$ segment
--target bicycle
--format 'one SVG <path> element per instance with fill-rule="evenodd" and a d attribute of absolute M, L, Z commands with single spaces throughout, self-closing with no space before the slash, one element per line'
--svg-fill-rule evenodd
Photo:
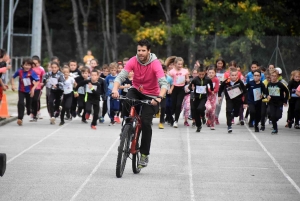
<path fill-rule="evenodd" d="M 117 178 L 121 178 L 123 174 L 125 167 L 128 156 L 130 159 L 130 154 L 132 154 L 132 167 L 133 173 L 137 174 L 142 170 L 138 166 L 140 159 L 141 155 L 139 149 L 141 142 L 141 117 L 140 119 L 143 104 L 151 104 L 151 100 L 140 100 L 128 98 L 129 97 L 120 96 L 119 99 L 124 100 L 128 100 L 128 104 L 130 104 L 130 110 L 129 117 L 124 119 L 123 124 L 122 131 L 120 135 L 120 144 L 118 148 L 118 152 L 116 168 L 116 174 Z M 141 106 L 138 113 L 135 107 L 137 104 Z"/>

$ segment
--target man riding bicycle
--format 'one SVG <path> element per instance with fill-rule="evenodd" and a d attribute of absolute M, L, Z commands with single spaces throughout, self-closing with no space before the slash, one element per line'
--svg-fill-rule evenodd
<path fill-rule="evenodd" d="M 150 152 L 151 141 L 152 137 L 152 130 L 151 126 L 153 117 L 153 115 L 157 113 L 158 109 L 158 105 L 164 97 L 167 90 L 167 86 L 168 84 L 163 71 L 162 66 L 156 55 L 150 52 L 151 45 L 149 41 L 145 39 L 138 41 L 137 48 L 137 55 L 131 58 L 126 64 L 124 68 L 118 75 L 115 79 L 113 88 L 112 93 L 112 98 L 118 98 L 119 94 L 118 89 L 128 76 L 129 72 L 133 71 L 134 73 L 132 84 L 132 88 L 129 89 L 126 96 L 130 98 L 142 100 L 151 100 L 151 105 L 143 104 L 141 117 L 142 125 L 142 135 L 141 144 L 140 148 L 141 158 L 138 164 L 139 168 L 146 167 L 148 163 L 148 156 Z M 129 111 L 130 109 L 127 104 L 123 104 L 123 116 L 129 116 Z"/>

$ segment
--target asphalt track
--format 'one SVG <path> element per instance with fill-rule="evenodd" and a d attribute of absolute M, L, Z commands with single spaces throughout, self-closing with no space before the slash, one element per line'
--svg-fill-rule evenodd
<path fill-rule="evenodd" d="M 245 126 L 233 125 L 233 134 L 228 134 L 225 123 L 224 105 L 221 113 L 220 124 L 213 132 L 205 125 L 199 134 L 195 132 L 195 128 L 183 126 L 183 119 L 179 120 L 179 128 L 175 129 L 165 124 L 165 129 L 158 129 L 158 119 L 154 119 L 151 153 L 148 167 L 143 169 L 140 174 L 133 174 L 129 158 L 123 177 L 119 179 L 115 177 L 115 170 L 120 129 L 120 125 L 109 127 L 107 118 L 105 124 L 98 124 L 96 131 L 90 129 L 89 125 L 82 124 L 78 118 L 69 121 L 63 126 L 58 126 L 58 119 L 55 125 L 50 125 L 45 109 L 42 112 L 44 118 L 36 123 L 31 123 L 27 116 L 22 127 L 12 122 L 0 128 L 0 152 L 8 154 L 6 174 L 0 180 L 0 201 L 25 200 L 31 201 L 36 200 L 103 200 L 107 201 L 132 200 L 154 201 L 159 200 L 167 201 L 222 200 L 255 201 L 259 200 L 282 201 L 300 201 L 300 130 L 284 128 L 285 115 L 279 122 L 279 135 L 271 135 L 271 125 L 267 125 L 266 131 L 257 133 Z"/>

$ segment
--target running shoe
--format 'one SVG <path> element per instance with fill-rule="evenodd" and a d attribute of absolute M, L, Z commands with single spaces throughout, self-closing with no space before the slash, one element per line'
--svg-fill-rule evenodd
<path fill-rule="evenodd" d="M 186 120 L 184 123 L 185 126 L 189 126 L 189 124 Z"/>
<path fill-rule="evenodd" d="M 199 128 L 198 126 L 196 132 L 200 132 L 202 128 L 201 125 Z"/>
<path fill-rule="evenodd" d="M 55 117 L 51 117 L 50 120 L 50 124 L 55 124 Z"/>
<path fill-rule="evenodd" d="M 218 118 L 216 116 L 215 120 L 215 124 L 218 125 L 220 124 Z"/>
<path fill-rule="evenodd" d="M 23 120 L 19 119 L 18 118 L 17 123 L 19 126 L 22 126 L 22 121 Z"/>
<path fill-rule="evenodd" d="M 274 135 L 274 134 L 278 134 L 278 130 L 274 130 L 276 129 L 272 130 L 271 134 Z"/>
<path fill-rule="evenodd" d="M 265 126 L 261 126 L 260 130 L 263 131 L 265 130 Z"/>
<path fill-rule="evenodd" d="M 161 123 L 159 123 L 159 127 L 158 125 L 159 129 L 164 129 L 164 125 Z"/>
<path fill-rule="evenodd" d="M 232 127 L 230 126 L 228 126 L 228 133 L 232 133 Z"/>
<path fill-rule="evenodd" d="M 174 128 L 178 128 L 178 124 L 177 121 L 174 121 L 173 126 Z"/>
<path fill-rule="evenodd" d="M 138 168 L 142 168 L 147 167 L 149 160 L 148 156 L 144 154 L 141 154 L 141 157 L 139 162 L 138 163 Z"/>
<path fill-rule="evenodd" d="M 60 126 L 64 125 L 66 123 L 63 121 L 61 121 L 59 125 Z"/>
<path fill-rule="evenodd" d="M 91 125 L 91 129 L 97 130 L 95 129 L 97 129 L 95 125 Z"/>
<path fill-rule="evenodd" d="M 104 121 L 105 121 L 103 117 L 100 117 L 99 120 L 100 123 L 104 123 Z"/>
<path fill-rule="evenodd" d="M 196 125 L 194 121 L 192 124 L 192 127 L 195 127 Z"/>

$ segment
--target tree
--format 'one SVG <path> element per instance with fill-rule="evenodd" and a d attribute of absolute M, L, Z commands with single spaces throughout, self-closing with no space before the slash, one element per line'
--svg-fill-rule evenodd
<path fill-rule="evenodd" d="M 81 13 L 83 17 L 83 45 L 84 51 L 85 53 L 88 49 L 88 20 L 90 12 L 90 8 L 91 4 L 90 0 L 87 0 L 87 7 L 85 12 L 84 7 L 84 6 L 82 2 L 82 0 L 79 0 L 79 5 Z"/>
<path fill-rule="evenodd" d="M 84 55 L 83 50 L 82 42 L 80 33 L 79 29 L 78 20 L 78 9 L 77 5 L 76 0 L 72 0 L 73 15 L 73 19 L 74 29 L 76 36 L 77 48 L 79 55 L 80 58 L 83 58 Z"/>
<path fill-rule="evenodd" d="M 52 42 L 49 29 L 48 20 L 45 6 L 46 2 L 46 0 L 44 0 L 43 4 L 43 8 L 42 12 L 43 16 L 43 22 L 45 30 L 47 45 L 48 52 L 49 58 L 52 58 L 53 56 L 52 46 Z"/>

